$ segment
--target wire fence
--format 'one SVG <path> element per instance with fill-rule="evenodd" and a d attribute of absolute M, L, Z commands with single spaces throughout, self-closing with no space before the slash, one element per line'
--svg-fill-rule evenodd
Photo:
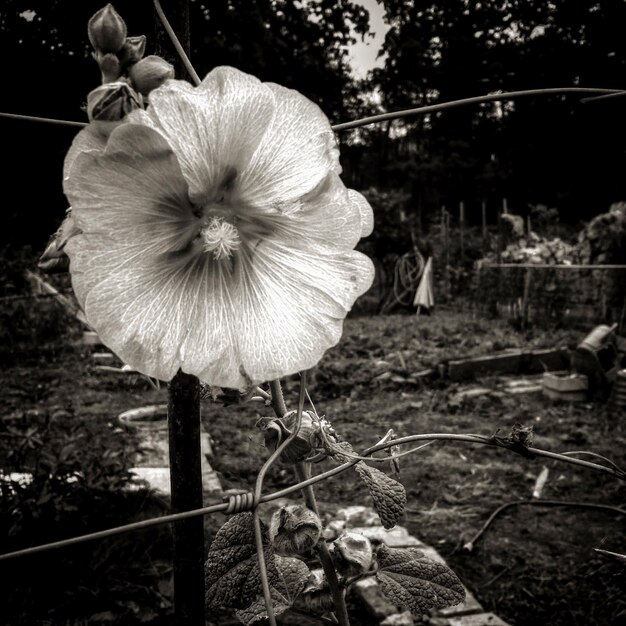
<path fill-rule="evenodd" d="M 585 325 L 602 322 L 610 324 L 617 323 L 619 334 L 624 330 L 626 310 L 626 265 L 556 265 L 524 264 L 491 264 L 477 267 L 474 278 L 473 303 L 475 311 L 485 315 L 498 315 L 523 326 L 555 327 Z"/>

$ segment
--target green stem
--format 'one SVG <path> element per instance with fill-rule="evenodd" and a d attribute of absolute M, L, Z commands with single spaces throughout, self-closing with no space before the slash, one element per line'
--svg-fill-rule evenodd
<path fill-rule="evenodd" d="M 340 626 L 350 626 L 349 618 L 345 601 L 344 592 L 339 583 L 334 565 L 327 544 L 323 538 L 317 543 L 318 555 L 325 575 L 330 588 L 336 611 L 336 615 Z M 303 496 L 307 507 L 320 516 L 313 488 L 310 484 L 302 489 Z M 296 465 L 296 474 L 299 482 L 307 481 L 310 477 L 309 468 L 303 461 Z"/>
<path fill-rule="evenodd" d="M 281 385 L 280 379 L 275 379 L 270 382 L 271 397 L 271 401 L 273 409 L 275 413 L 278 418 L 282 418 L 287 412 L 287 408 L 285 403 Z"/>

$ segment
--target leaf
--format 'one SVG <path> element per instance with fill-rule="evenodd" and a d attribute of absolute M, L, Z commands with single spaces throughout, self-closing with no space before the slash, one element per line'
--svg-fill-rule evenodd
<path fill-rule="evenodd" d="M 446 565 L 433 560 L 415 548 L 391 549 L 383 544 L 377 553 L 379 568 L 376 575 L 385 596 L 400 606 L 406 607 L 416 616 L 423 615 L 431 609 L 440 609 L 461 603 L 465 597 L 465 589 L 455 573 Z"/>
<path fill-rule="evenodd" d="M 279 615 L 291 607 L 295 600 L 305 587 L 310 573 L 308 567 L 301 561 L 295 558 L 274 555 L 274 563 L 280 576 L 270 585 L 271 594 L 275 615 Z M 268 618 L 264 598 L 262 593 L 245 609 L 236 612 L 237 618 L 247 626 L 258 620 Z"/>
<path fill-rule="evenodd" d="M 396 525 L 405 508 L 407 500 L 406 492 L 404 486 L 398 482 L 377 469 L 369 466 L 363 462 L 359 462 L 353 467 L 366 484 L 373 500 L 374 506 L 380 518 L 384 528 L 389 529 Z"/>
<path fill-rule="evenodd" d="M 232 516 L 218 531 L 209 550 L 205 567 L 205 601 L 208 609 L 225 608 L 250 609 L 250 615 L 255 615 L 253 606 L 262 593 L 260 574 L 254 537 L 253 517 L 251 513 L 243 513 Z M 294 597 L 300 592 L 306 583 L 309 573 L 307 566 L 297 559 L 275 556 L 270 546 L 266 528 L 262 524 L 262 530 L 266 565 L 269 583 L 281 597 L 281 602 L 285 602 Z"/>

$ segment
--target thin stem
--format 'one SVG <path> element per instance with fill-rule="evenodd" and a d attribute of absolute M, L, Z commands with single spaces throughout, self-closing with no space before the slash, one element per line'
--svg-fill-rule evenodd
<path fill-rule="evenodd" d="M 287 412 L 287 408 L 285 403 L 281 385 L 280 381 L 281 380 L 277 379 L 270 382 L 271 398 L 272 406 L 274 411 L 278 418 L 282 418 Z"/>
<path fill-rule="evenodd" d="M 193 67 L 189 58 L 164 13 L 159 0 L 153 0 L 154 7 L 162 24 L 184 65 L 195 85 L 198 86 L 201 82 L 200 78 Z"/>
<path fill-rule="evenodd" d="M 323 537 L 317 544 L 318 553 L 323 570 L 330 589 L 340 626 L 349 626 L 349 618 L 345 601 L 344 593 L 339 583 L 334 565 L 327 545 Z M 319 516 L 320 515 L 312 485 L 309 484 L 302 489 L 303 497 L 308 508 L 315 512 Z M 309 469 L 303 461 L 296 465 L 296 474 L 299 481 L 304 483 L 310 476 Z"/>
<path fill-rule="evenodd" d="M 399 111 L 380 114 L 349 122 L 337 124 L 331 127 L 336 131 L 346 130 L 384 121 L 425 114 L 462 106 L 487 102 L 509 100 L 528 96 L 578 93 L 599 94 L 625 94 L 624 90 L 595 88 L 564 87 L 566 88 L 556 88 L 534 89 L 483 95 L 430 105 Z"/>
<path fill-rule="evenodd" d="M 259 566 L 261 582 L 268 620 L 271 626 L 276 626 L 276 622 L 270 588 L 267 573 L 261 523 L 257 505 L 261 500 L 262 488 L 265 475 L 269 468 L 297 435 L 300 428 L 306 388 L 306 371 L 301 374 L 299 403 L 295 426 L 292 432 L 277 448 L 263 465 L 257 476 L 254 493 L 254 500 L 253 519 L 256 549 Z M 272 401 L 279 396 L 283 406 L 282 391 L 280 387 L 280 380 L 272 381 Z"/>

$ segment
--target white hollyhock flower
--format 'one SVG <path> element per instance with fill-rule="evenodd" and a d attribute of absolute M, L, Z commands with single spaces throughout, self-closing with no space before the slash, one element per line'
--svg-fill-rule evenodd
<path fill-rule="evenodd" d="M 78 135 L 65 161 L 64 190 L 72 206 L 72 217 L 81 234 L 73 236 L 66 246 L 74 290 L 89 320 L 103 342 L 135 370 L 162 380 L 170 380 L 179 368 L 212 385 L 237 388 L 311 368 L 340 338 L 343 320 L 357 297 L 368 289 L 373 279 L 372 261 L 352 248 L 372 230 L 372 210 L 362 195 L 345 187 L 339 177 L 338 153 L 330 123 L 318 107 L 296 91 L 258 80 L 233 68 L 218 67 L 196 88 L 183 81 L 169 80 L 150 94 L 150 109 L 132 112 L 121 124 L 94 123 Z"/>

